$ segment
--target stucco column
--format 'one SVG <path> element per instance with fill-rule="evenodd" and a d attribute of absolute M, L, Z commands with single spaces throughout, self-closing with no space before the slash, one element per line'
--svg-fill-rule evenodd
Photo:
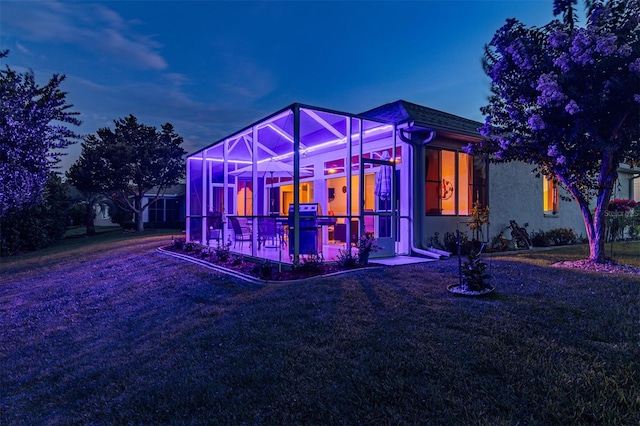
<path fill-rule="evenodd" d="M 424 187 L 426 178 L 424 164 L 425 152 L 424 145 L 412 143 L 411 146 L 413 153 L 412 159 L 413 169 L 413 207 L 412 211 L 413 215 L 413 245 L 417 248 L 424 248 L 424 238 L 426 223 L 425 213 L 424 209 L 425 203 L 425 191 Z"/>

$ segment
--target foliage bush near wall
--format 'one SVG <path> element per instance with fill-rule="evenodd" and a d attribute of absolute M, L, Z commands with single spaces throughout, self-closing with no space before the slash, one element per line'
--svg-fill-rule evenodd
<path fill-rule="evenodd" d="M 577 241 L 577 236 L 574 230 L 570 228 L 555 228 L 546 232 L 547 237 L 552 241 L 554 245 L 564 245 L 575 244 Z"/>
<path fill-rule="evenodd" d="M 534 247 L 543 247 L 576 244 L 579 240 L 579 239 L 574 230 L 570 228 L 554 228 L 546 232 L 541 230 L 537 232 L 532 232 L 531 236 L 531 240 Z"/>
<path fill-rule="evenodd" d="M 537 231 L 535 231 L 531 233 L 530 238 L 532 243 L 534 247 L 547 247 L 552 245 L 552 244 L 546 232 L 541 230 Z"/>
<path fill-rule="evenodd" d="M 45 187 L 45 198 L 43 203 L 32 208 L 21 210 L 10 209 L 0 221 L 0 256 L 9 256 L 46 247 L 61 239 L 70 221 L 69 210 L 70 204 L 64 186 L 58 176 L 52 174 Z"/>
<path fill-rule="evenodd" d="M 554 228 L 547 231 L 540 230 L 532 232 L 530 236 L 531 243 L 535 247 L 542 247 L 557 246 L 575 244 L 582 241 L 572 228 Z M 440 248 L 453 254 L 457 254 L 457 238 L 455 232 L 445 232 L 443 242 L 440 242 L 438 233 L 434 234 L 430 241 L 433 247 Z M 504 243 L 511 240 L 505 236 L 504 230 L 496 235 L 488 245 L 485 251 L 502 251 L 515 249 L 513 244 Z M 473 251 L 478 251 L 481 245 L 477 240 L 470 240 L 467 232 L 460 232 L 461 255 L 467 255 Z"/>
<path fill-rule="evenodd" d="M 476 239 L 469 239 L 468 233 L 460 230 L 460 253 L 463 255 L 468 255 L 474 251 L 477 252 L 481 249 L 482 243 Z M 453 254 L 458 254 L 458 247 L 457 249 L 458 241 L 457 236 L 455 232 L 445 232 L 444 237 L 444 241 L 443 245 L 438 242 L 437 241 L 437 245 L 443 246 L 445 250 Z M 436 245 L 434 242 L 434 246 Z"/>

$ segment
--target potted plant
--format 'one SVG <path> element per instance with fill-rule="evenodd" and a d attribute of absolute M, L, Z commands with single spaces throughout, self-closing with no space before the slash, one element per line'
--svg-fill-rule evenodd
<path fill-rule="evenodd" d="M 365 232 L 358 240 L 356 243 L 358 261 L 363 266 L 368 264 L 370 253 L 378 251 L 382 247 L 378 246 L 378 242 L 377 238 L 374 238 L 372 232 Z"/>
<path fill-rule="evenodd" d="M 482 250 L 472 250 L 467 256 L 467 260 L 461 265 L 460 280 L 459 284 L 452 284 L 447 287 L 448 291 L 457 294 L 468 296 L 480 296 L 492 292 L 495 288 L 488 282 L 491 277 L 488 271 L 488 267 L 487 263 L 483 262 L 480 257 Z"/>

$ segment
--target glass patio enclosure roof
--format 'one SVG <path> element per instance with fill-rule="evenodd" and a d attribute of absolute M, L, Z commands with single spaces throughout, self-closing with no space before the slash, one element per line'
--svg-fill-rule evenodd
<path fill-rule="evenodd" d="M 297 207 L 302 202 L 317 202 L 326 209 L 326 187 L 322 185 L 330 175 L 342 175 L 346 177 L 345 186 L 351 202 L 346 203 L 344 215 L 350 217 L 359 214 L 362 188 L 352 188 L 352 176 L 358 175 L 363 165 L 363 158 L 372 158 L 371 149 L 368 154 L 363 151 L 363 146 L 380 144 L 391 148 L 388 153 L 393 157 L 395 152 L 395 127 L 392 123 L 359 116 L 300 104 L 293 104 L 187 157 L 187 240 L 192 241 L 205 241 L 208 230 L 207 217 L 221 213 L 226 216 L 257 217 L 279 214 L 286 215 L 285 201 Z M 304 193 L 301 185 L 305 182 L 317 183 L 312 194 Z M 291 185 L 291 191 L 283 192 L 274 188 L 282 188 L 286 185 Z M 299 209 L 295 207 L 295 224 L 299 221 Z M 296 246 L 294 252 L 296 258 L 299 252 Z"/>

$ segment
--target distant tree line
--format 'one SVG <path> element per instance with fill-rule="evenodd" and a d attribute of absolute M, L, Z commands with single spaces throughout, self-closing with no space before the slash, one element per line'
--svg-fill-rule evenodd
<path fill-rule="evenodd" d="M 110 211 L 117 220 L 130 221 L 134 216 L 136 230 L 143 230 L 142 214 L 150 203 L 163 195 L 167 188 L 179 182 L 185 176 L 184 151 L 181 146 L 183 140 L 168 122 L 159 130 L 139 123 L 133 115 L 115 121 L 115 130 L 104 128 L 98 130 L 96 135 L 80 136 L 69 127 L 81 125 L 77 112 L 72 111 L 60 86 L 66 76 L 55 74 L 44 87 L 37 84 L 33 72 L 18 73 L 7 66 L 0 73 L 0 257 L 45 247 L 62 238 L 74 215 L 77 221 L 79 212 L 88 235 L 94 235 L 95 205 L 111 206 Z M 64 182 L 56 169 L 65 148 L 84 138 L 81 155 L 66 174 L 68 181 Z M 5 58 L 9 51 L 1 51 L 0 58 Z M 146 195 L 151 201 L 143 204 Z"/>

